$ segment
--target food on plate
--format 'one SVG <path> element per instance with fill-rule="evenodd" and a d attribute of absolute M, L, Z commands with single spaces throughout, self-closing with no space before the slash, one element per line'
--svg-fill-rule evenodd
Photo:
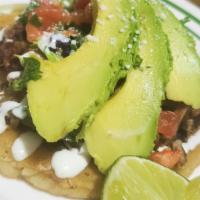
<path fill-rule="evenodd" d="M 161 102 L 164 96 L 164 89 L 168 80 L 168 77 L 171 70 L 171 56 L 169 52 L 167 39 L 150 5 L 146 1 L 140 0 L 142 1 L 132 3 L 136 13 L 135 17 L 139 27 L 137 32 L 140 32 L 139 39 L 139 55 L 142 61 L 142 62 L 139 68 L 133 64 L 133 69 L 129 72 L 125 82 L 121 89 L 113 96 L 97 114 L 92 124 L 85 132 L 85 138 L 87 147 L 89 152 L 94 158 L 97 165 L 101 171 L 106 171 L 112 165 L 115 160 L 124 155 L 135 155 L 144 157 L 148 157 L 153 148 L 157 133 L 157 129 L 158 119 L 160 114 Z M 111 151 L 106 151 L 111 148 Z M 101 149 L 103 145 L 105 148 Z M 97 141 L 95 145 L 93 143 Z"/>
<path fill-rule="evenodd" d="M 196 157 L 199 151 L 200 125 L 200 62 L 193 39 L 187 32 L 182 23 L 166 8 L 159 1 L 151 0 L 33 0 L 25 7 L 18 7 L 11 14 L 0 14 L 0 151 L 0 173 L 8 177 L 23 179 L 35 187 L 53 194 L 71 198 L 92 199 L 125 199 L 176 199 L 182 199 L 186 198 L 183 191 L 188 195 L 199 185 L 197 180 L 190 183 L 186 178 L 191 178 L 195 176 L 192 172 L 200 162 Z M 7 18 L 11 19 L 9 24 L 5 23 Z M 172 183 L 178 185 L 175 191 Z M 184 178 L 176 174 L 173 170 L 181 174 Z"/>
<path fill-rule="evenodd" d="M 59 152 L 63 146 L 59 144 L 52 144 L 44 143 L 30 156 L 28 158 L 21 161 L 17 161 L 13 158 L 13 154 L 12 150 L 13 144 L 19 137 L 20 132 L 18 132 L 14 129 L 7 129 L 4 134 L 0 134 L 0 174 L 10 178 L 21 179 L 25 181 L 33 186 L 38 189 L 43 190 L 52 194 L 56 195 L 60 195 L 73 198 L 93 199 L 97 199 L 100 195 L 103 181 L 103 177 L 97 169 L 94 164 L 91 163 L 87 168 L 78 175 L 74 177 L 70 178 L 60 178 L 56 176 L 52 168 L 51 160 L 54 152 Z M 25 133 L 26 134 L 35 134 L 33 133 Z M 25 142 L 22 139 L 21 143 Z M 23 151 L 23 147 L 21 150 Z"/>
<path fill-rule="evenodd" d="M 79 128 L 80 124 L 84 128 L 90 117 L 96 113 L 96 112 L 111 94 L 117 81 L 126 75 L 127 70 L 125 66 L 134 62 L 134 45 L 127 51 L 123 51 L 123 49 L 127 49 L 129 43 L 131 43 L 134 36 L 134 28 L 135 24 L 129 19 L 133 14 L 133 11 L 129 9 L 132 4 L 128 0 L 112 2 L 111 0 L 108 2 L 101 1 L 100 6 L 106 3 L 107 9 L 99 9 L 95 25 L 93 25 L 92 35 L 87 35 L 88 41 L 84 43 L 74 54 L 56 63 L 48 61 L 40 61 L 41 78 L 37 81 L 33 81 L 28 84 L 27 93 L 27 98 L 31 115 L 35 126 L 39 134 L 49 142 L 55 142 L 64 137 L 74 130 Z M 120 17 L 125 14 L 129 20 L 125 21 L 121 20 Z M 115 16 L 111 21 L 107 18 L 109 14 Z M 126 31 L 121 33 L 120 30 L 122 27 L 126 27 Z M 117 14 L 121 12 L 121 16 Z M 115 5 L 118 9 L 117 11 Z"/>

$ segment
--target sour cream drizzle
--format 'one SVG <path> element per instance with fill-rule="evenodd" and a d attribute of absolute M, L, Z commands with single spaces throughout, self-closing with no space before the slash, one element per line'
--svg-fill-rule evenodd
<path fill-rule="evenodd" d="M 183 148 L 184 149 L 186 153 L 188 153 L 193 150 L 199 145 L 200 145 L 200 129 L 198 132 L 190 137 L 187 142 L 182 144 Z"/>
<path fill-rule="evenodd" d="M 19 78 L 21 74 L 21 71 L 12 71 L 14 72 L 10 72 L 7 76 L 7 80 L 9 81 Z"/>
<path fill-rule="evenodd" d="M 55 152 L 52 158 L 51 165 L 52 163 L 52 167 L 55 172 L 56 176 L 60 178 L 72 178 L 76 176 L 82 172 L 88 165 L 90 161 L 90 158 L 85 146 L 82 146 L 82 148 L 80 150 L 75 148 L 68 150 L 69 149 L 64 149 L 60 151 Z"/>
<path fill-rule="evenodd" d="M 15 160 L 17 161 L 21 161 L 27 158 L 33 153 L 35 152 L 37 148 L 41 145 L 43 140 L 40 136 L 35 133 L 31 132 L 27 132 L 20 135 L 14 142 L 12 146 L 12 154 Z"/>
<path fill-rule="evenodd" d="M 17 107 L 12 110 L 12 114 L 19 119 L 21 119 L 22 120 L 23 118 L 24 120 L 27 115 L 26 109 L 26 105 L 22 102 L 23 103 L 20 103 L 18 107 Z"/>
<path fill-rule="evenodd" d="M 18 107 L 20 104 L 20 103 L 13 101 L 7 101 L 3 103 L 2 103 L 0 107 L 0 134 L 4 132 L 6 130 L 7 126 L 5 118 L 8 113 L 9 112 L 14 109 Z"/>

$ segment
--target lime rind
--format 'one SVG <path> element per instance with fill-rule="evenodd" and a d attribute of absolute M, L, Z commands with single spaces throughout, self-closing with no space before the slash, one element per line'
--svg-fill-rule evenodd
<path fill-rule="evenodd" d="M 106 180 L 102 196 L 102 200 L 141 200 L 183 200 L 185 197 L 185 191 L 188 184 L 187 180 L 176 173 L 160 165 L 145 159 L 140 158 L 131 156 L 126 156 L 119 159 L 116 163 L 111 169 Z"/>

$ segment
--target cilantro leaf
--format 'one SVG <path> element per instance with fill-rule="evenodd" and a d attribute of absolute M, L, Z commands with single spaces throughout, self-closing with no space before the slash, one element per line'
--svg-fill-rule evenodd
<path fill-rule="evenodd" d="M 11 84 L 11 88 L 15 91 L 21 91 L 27 87 L 27 83 L 31 80 L 33 80 L 35 81 L 41 78 L 40 63 L 39 61 L 34 58 L 30 57 L 28 58 L 23 58 L 23 62 L 24 70 L 19 78 L 14 80 L 9 84 Z"/>
<path fill-rule="evenodd" d="M 30 23 L 36 27 L 38 27 L 42 26 L 42 24 L 39 18 L 35 13 L 33 16 L 32 14 L 32 17 L 30 19 Z"/>
<path fill-rule="evenodd" d="M 29 13 L 35 9 L 36 8 L 40 6 L 38 5 L 40 5 L 38 1 L 34 0 L 32 0 L 26 9 L 23 14 L 20 15 L 18 21 L 24 25 L 26 25 L 28 23 L 28 19 Z"/>

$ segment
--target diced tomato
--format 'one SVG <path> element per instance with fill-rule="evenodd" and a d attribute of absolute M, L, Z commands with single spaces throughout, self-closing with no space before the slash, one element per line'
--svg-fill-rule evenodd
<path fill-rule="evenodd" d="M 181 122 L 187 110 L 187 109 L 185 106 L 184 108 L 180 108 L 173 112 L 171 111 L 163 111 L 161 112 L 158 127 L 158 132 L 166 138 L 169 139 L 173 138 L 176 135 Z"/>
<path fill-rule="evenodd" d="M 31 42 L 35 41 L 42 33 L 42 31 L 36 27 L 32 25 L 29 23 L 26 25 L 27 39 L 30 43 Z"/>
<path fill-rule="evenodd" d="M 45 0 L 40 1 L 42 2 L 40 6 L 33 11 L 34 14 L 36 14 L 38 18 L 41 22 L 41 27 L 35 27 L 33 24 L 29 23 L 27 24 L 26 28 L 27 34 L 27 38 L 29 42 L 32 42 L 38 39 L 38 38 L 42 33 L 42 32 L 47 30 L 52 26 L 63 20 L 64 12 L 63 8 L 58 4 L 49 4 L 49 1 Z M 31 18 L 32 14 L 32 13 L 30 13 L 29 18 Z"/>
<path fill-rule="evenodd" d="M 90 0 L 77 0 L 74 7 L 76 8 L 74 9 L 80 10 L 78 9 L 83 9 L 89 4 Z"/>
<path fill-rule="evenodd" d="M 84 24 L 91 24 L 92 20 L 92 13 L 90 4 L 87 3 L 90 1 L 85 1 L 81 2 L 81 0 L 78 5 L 79 10 L 70 13 L 64 10 L 64 8 L 59 4 L 50 4 L 48 0 L 40 0 L 40 6 L 37 8 L 31 13 L 30 12 L 29 18 L 31 18 L 34 12 L 34 14 L 36 14 L 42 25 L 39 27 L 34 27 L 34 25 L 29 22 L 27 25 L 26 29 L 27 33 L 27 38 L 29 42 L 33 42 L 36 41 L 43 31 L 51 31 L 54 25 L 58 24 L 60 22 L 67 24 L 73 23 L 77 25 Z"/>
<path fill-rule="evenodd" d="M 155 152 L 151 154 L 150 159 L 151 160 L 159 164 L 168 168 L 173 169 L 178 164 L 181 159 L 181 152 L 178 150 L 173 150 L 167 149 L 160 152 Z"/>
<path fill-rule="evenodd" d="M 178 120 L 177 116 L 175 112 L 167 111 L 162 111 L 160 115 L 158 130 L 159 133 L 164 136 L 164 137 L 169 139 L 174 137 L 176 134 L 177 130 L 177 126 Z"/>
<path fill-rule="evenodd" d="M 34 11 L 40 20 L 41 20 L 42 24 L 42 28 L 45 29 L 54 25 L 60 21 L 62 21 L 63 20 L 64 12 L 63 8 L 59 5 L 51 4 L 40 4 L 42 5 L 34 10 L 36 11 Z"/>

